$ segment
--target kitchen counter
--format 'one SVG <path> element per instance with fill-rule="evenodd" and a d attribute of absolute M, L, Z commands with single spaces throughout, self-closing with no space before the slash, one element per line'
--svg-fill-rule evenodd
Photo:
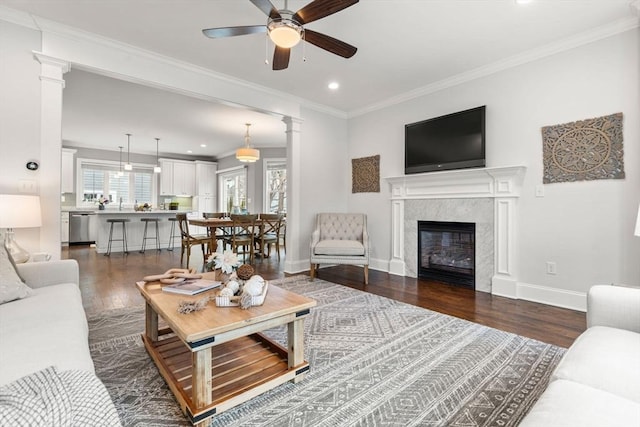
<path fill-rule="evenodd" d="M 95 213 L 99 215 L 174 215 L 178 213 L 191 213 L 191 210 L 162 210 L 140 211 L 135 211 L 132 209 L 125 209 L 121 210 L 113 209 L 106 209 L 104 210 L 96 210 Z"/>
<path fill-rule="evenodd" d="M 159 219 L 158 223 L 159 235 L 158 241 L 162 250 L 166 249 L 168 245 L 170 236 L 172 222 L 167 219 L 174 217 L 178 213 L 185 213 L 190 216 L 198 214 L 191 211 L 177 210 L 167 210 L 135 211 L 131 209 L 120 210 L 116 209 L 95 210 L 97 221 L 96 252 L 100 253 L 105 253 L 107 249 L 111 224 L 106 221 L 109 219 L 120 219 L 125 218 L 131 220 L 126 225 L 127 245 L 129 252 L 137 251 L 141 249 L 145 222 L 141 221 L 143 218 L 155 217 Z M 180 232 L 178 224 L 175 222 L 174 239 L 174 246 L 180 247 Z M 120 224 L 114 224 L 113 239 L 120 239 L 122 235 L 122 228 Z M 123 251 L 123 246 L 121 241 L 114 241 L 112 244 L 112 253 Z M 156 245 L 154 240 L 147 240 L 146 251 L 156 251 Z M 147 237 L 151 237 L 155 236 L 155 225 L 150 222 L 147 232 Z"/>

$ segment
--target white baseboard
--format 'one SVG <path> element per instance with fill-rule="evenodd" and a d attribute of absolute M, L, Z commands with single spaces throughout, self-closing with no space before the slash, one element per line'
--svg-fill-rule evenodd
<path fill-rule="evenodd" d="M 385 272 L 389 272 L 389 262 L 388 260 L 376 259 L 371 258 L 370 261 L 369 268 L 378 271 Z"/>
<path fill-rule="evenodd" d="M 577 292 L 526 283 L 521 282 L 495 274 L 492 279 L 492 294 L 514 299 L 519 299 L 580 311 L 586 311 L 586 294 L 581 292 Z"/>
<path fill-rule="evenodd" d="M 497 275 L 492 278 L 492 294 L 515 299 L 520 299 L 543 304 L 585 312 L 586 312 L 586 293 L 559 289 L 520 282 L 515 281 L 511 279 L 505 279 Z M 295 274 L 308 271 L 310 265 L 308 260 L 302 260 L 293 262 L 285 261 L 285 273 L 290 274 Z M 370 259 L 370 269 L 395 274 L 390 270 L 389 261 L 377 259 Z M 329 265 L 321 265 L 320 268 L 329 267 Z"/>
<path fill-rule="evenodd" d="M 310 263 L 308 259 L 306 260 L 301 260 L 291 261 L 288 259 L 285 260 L 284 272 L 287 274 L 296 274 L 304 272 L 309 271 L 310 267 Z"/>
<path fill-rule="evenodd" d="M 586 293 L 566 290 L 518 282 L 517 285 L 517 298 L 525 300 L 579 311 L 586 312 Z"/>
<path fill-rule="evenodd" d="M 288 274 L 296 274 L 309 271 L 310 267 L 310 263 L 309 260 L 299 260 L 290 262 L 286 259 L 284 272 Z M 377 271 L 388 272 L 388 261 L 377 259 L 370 259 L 369 268 Z M 323 264 L 318 268 L 324 268 L 332 266 L 328 264 Z"/>

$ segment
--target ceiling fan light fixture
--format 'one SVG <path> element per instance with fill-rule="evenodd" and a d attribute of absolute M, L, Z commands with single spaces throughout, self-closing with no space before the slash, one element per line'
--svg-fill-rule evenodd
<path fill-rule="evenodd" d="M 246 127 L 247 127 L 244 139 L 245 139 L 245 146 L 240 148 L 236 150 L 236 158 L 241 162 L 245 162 L 250 163 L 255 162 L 260 159 L 260 154 L 259 150 L 251 147 L 250 142 L 249 128 L 251 124 L 247 122 Z"/>
<path fill-rule="evenodd" d="M 303 27 L 292 20 L 287 18 L 282 18 L 280 19 L 270 19 L 268 26 L 268 31 L 269 37 L 273 42 L 273 43 L 282 48 L 289 48 L 293 47 L 299 43 L 303 36 Z"/>

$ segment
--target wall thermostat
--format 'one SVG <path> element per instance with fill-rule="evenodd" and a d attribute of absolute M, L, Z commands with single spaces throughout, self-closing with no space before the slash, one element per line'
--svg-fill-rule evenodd
<path fill-rule="evenodd" d="M 36 170 L 39 168 L 39 164 L 37 162 L 33 161 L 30 161 L 26 163 L 26 168 L 29 170 L 35 171 Z"/>

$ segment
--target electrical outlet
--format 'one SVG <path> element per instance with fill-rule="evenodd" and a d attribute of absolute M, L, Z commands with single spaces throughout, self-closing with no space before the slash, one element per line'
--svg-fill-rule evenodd
<path fill-rule="evenodd" d="M 557 270 L 556 263 L 554 262 L 549 261 L 547 262 L 546 263 L 546 273 L 550 275 L 555 275 L 557 274 Z"/>

